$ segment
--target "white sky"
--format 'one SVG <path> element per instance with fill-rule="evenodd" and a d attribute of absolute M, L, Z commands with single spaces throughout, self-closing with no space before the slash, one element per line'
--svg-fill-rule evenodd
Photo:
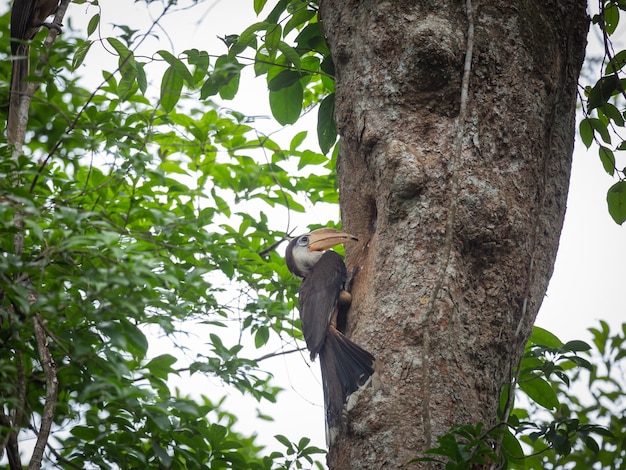
<path fill-rule="evenodd" d="M 536 323 L 556 334 L 564 341 L 575 339 L 592 340 L 586 329 L 597 324 L 600 319 L 608 321 L 614 331 L 626 320 L 624 304 L 625 280 L 621 274 L 626 263 L 625 230 L 613 222 L 608 213 L 605 200 L 606 191 L 613 181 L 604 171 L 594 148 L 587 152 L 583 145 L 577 141 L 575 153 L 567 212 L 554 274 Z M 261 366 L 274 372 L 275 384 L 287 389 L 279 397 L 278 406 L 263 407 L 263 413 L 273 416 L 274 422 L 255 420 L 257 403 L 221 386 L 218 381 L 209 379 L 195 380 L 191 386 L 185 380 L 176 382 L 183 392 L 197 391 L 208 395 L 215 401 L 226 392 L 229 396 L 225 407 L 240 417 L 239 430 L 247 434 L 259 433 L 258 443 L 281 449 L 271 436 L 281 433 L 296 441 L 303 436 L 312 437 L 312 444 L 324 448 L 323 402 L 317 362 L 309 367 L 304 355 L 293 354 L 264 361 Z M 166 49 L 175 54 L 192 47 L 221 54 L 226 50 L 216 36 L 238 33 L 255 21 L 251 0 L 216 0 L 191 9 L 166 16 L 162 22 L 164 31 L 155 31 L 162 41 L 157 46 L 156 39 L 148 41 L 143 51 L 150 54 L 159 49 Z M 102 2 L 102 35 L 115 35 L 120 30 L 109 30 L 110 23 L 126 24 L 136 20 L 134 27 L 146 27 L 153 18 L 147 17 L 144 3 L 117 0 L 113 2 Z M 264 78 L 252 82 L 243 80 L 237 100 L 225 105 L 250 115 L 270 115 Z M 93 66 L 94 84 L 99 81 L 101 67 L 112 69 L 117 60 L 95 45 L 79 74 L 90 75 Z M 95 11 L 86 5 L 70 5 L 67 23 L 77 27 L 85 24 Z M 315 209 L 313 216 L 309 215 L 305 223 L 324 223 L 328 217 L 327 210 Z M 287 142 L 297 131 L 288 128 L 280 133 Z M 308 118 L 311 137 L 315 134 L 314 115 Z M 268 130 L 276 124 L 268 120 L 259 122 Z M 301 220 L 296 222 L 302 228 L 306 224 Z M 276 350 L 281 344 L 275 341 Z M 152 351 L 156 355 L 164 351 Z M 316 140 L 309 140 L 313 146 Z"/>

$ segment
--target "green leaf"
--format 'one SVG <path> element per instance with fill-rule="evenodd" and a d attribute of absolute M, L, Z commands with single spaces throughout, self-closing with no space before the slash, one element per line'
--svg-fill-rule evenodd
<path fill-rule="evenodd" d="M 135 61 L 133 53 L 119 40 L 115 38 L 106 38 L 109 43 L 116 51 L 119 55 L 119 65 L 121 78 L 118 84 L 117 93 L 121 99 L 126 99 L 133 87 L 137 74 Z"/>
<path fill-rule="evenodd" d="M 282 28 L 279 24 L 275 24 L 268 27 L 265 37 L 265 47 L 270 55 L 271 56 L 275 53 L 281 40 L 282 36 Z"/>
<path fill-rule="evenodd" d="M 608 5 L 604 6 L 603 10 L 604 26 L 605 30 L 608 35 L 612 35 L 615 31 L 618 25 L 619 21 L 619 11 L 617 5 L 609 3 Z"/>
<path fill-rule="evenodd" d="M 606 65 L 605 74 L 609 75 L 619 71 L 626 65 L 626 50 L 622 50 L 615 54 L 615 55 L 611 61 Z"/>
<path fill-rule="evenodd" d="M 613 176 L 615 171 L 615 157 L 611 149 L 604 146 L 600 146 L 599 151 L 599 155 L 604 169 L 609 175 Z"/>
<path fill-rule="evenodd" d="M 136 62 L 135 61 L 137 75 L 136 80 L 139 89 L 144 95 L 147 89 L 147 78 L 145 72 L 144 63 Z"/>
<path fill-rule="evenodd" d="M 282 88 L 276 91 L 269 91 L 269 102 L 272 113 L 275 119 L 282 125 L 294 124 L 299 119 L 302 108 L 303 96 L 303 88 L 299 81 L 288 87 Z"/>
<path fill-rule="evenodd" d="M 626 220 L 626 181 L 619 181 L 608 189 L 607 196 L 608 211 L 615 222 L 620 225 Z"/>
<path fill-rule="evenodd" d="M 325 155 L 310 151 L 311 150 L 306 150 L 300 153 L 300 157 L 298 163 L 298 171 L 308 165 L 318 165 L 326 163 L 329 159 Z"/>
<path fill-rule="evenodd" d="M 588 93 L 587 110 L 588 112 L 607 103 L 613 94 L 619 90 L 620 84 L 623 88 L 626 83 L 626 79 L 621 80 L 613 74 L 600 78 L 594 86 L 590 89 Z"/>
<path fill-rule="evenodd" d="M 198 70 L 204 72 L 208 71 L 210 63 L 210 58 L 209 54 L 205 51 L 200 51 L 196 49 L 189 49 L 184 51 L 184 53 L 187 57 L 187 62 L 191 65 L 195 66 Z M 194 81 L 195 84 L 195 78 Z"/>
<path fill-rule="evenodd" d="M 256 49 L 257 31 L 265 30 L 272 25 L 266 22 L 258 22 L 251 25 L 244 30 L 238 38 L 235 44 L 233 44 L 229 50 L 229 57 L 239 54 L 249 47 Z"/>
<path fill-rule="evenodd" d="M 277 91 L 283 88 L 291 86 L 302 78 L 306 75 L 300 72 L 289 70 L 284 70 L 269 80 L 268 85 L 268 89 L 271 91 Z"/>
<path fill-rule="evenodd" d="M 230 57 L 226 55 L 222 55 L 216 60 L 213 72 L 209 76 L 202 88 L 200 96 L 203 99 L 216 94 L 220 92 L 222 87 L 229 85 L 230 81 L 237 77 L 236 81 L 224 93 L 226 97 L 231 97 L 234 89 L 235 93 L 238 88 L 239 80 L 238 76 L 243 66 L 234 57 Z"/>
<path fill-rule="evenodd" d="M 611 139 L 610 135 L 608 131 L 607 123 L 606 123 L 599 119 L 593 118 L 589 118 L 589 122 L 595 131 L 599 133 L 603 141 L 607 143 L 611 143 Z"/>
<path fill-rule="evenodd" d="M 575 356 L 564 356 L 564 358 L 572 362 L 577 365 L 577 366 L 582 367 L 588 370 L 592 370 L 593 368 L 592 364 L 587 360 L 581 357 Z M 568 382 L 565 379 L 564 382 Z"/>
<path fill-rule="evenodd" d="M 311 23 L 301 30 L 295 40 L 297 47 L 296 49 L 306 51 L 315 51 L 319 53 L 324 57 L 330 55 L 330 52 L 327 46 L 321 31 L 319 23 L 315 22 L 316 23 Z"/>
<path fill-rule="evenodd" d="M 502 441 L 503 448 L 505 452 L 505 456 L 515 460 L 524 458 L 524 454 L 523 450 L 519 441 L 507 426 L 504 430 Z"/>
<path fill-rule="evenodd" d="M 194 82 L 193 75 L 181 60 L 177 58 L 167 51 L 163 50 L 156 52 L 187 82 L 189 86 L 193 86 Z"/>
<path fill-rule="evenodd" d="M 295 67 L 299 69 L 301 64 L 300 56 L 297 51 L 286 43 L 281 40 L 278 45 L 278 49 L 283 53 L 285 59 Z"/>
<path fill-rule="evenodd" d="M 241 74 L 237 73 L 220 88 L 219 94 L 222 99 L 228 100 L 232 100 L 236 95 L 239 88 L 240 79 L 240 75 Z"/>
<path fill-rule="evenodd" d="M 128 321 L 122 321 L 121 325 L 128 343 L 128 351 L 137 356 L 141 357 L 145 356 L 148 348 L 148 342 L 146 337 L 142 331 L 135 325 L 134 325 Z"/>
<path fill-rule="evenodd" d="M 533 326 L 532 334 L 531 335 L 530 340 L 533 344 L 555 348 L 559 348 L 563 346 L 562 341 L 555 335 L 549 331 L 543 328 L 537 326 Z"/>
<path fill-rule="evenodd" d="M 122 76 L 118 84 L 118 96 L 123 100 L 127 98 L 130 94 L 135 83 L 137 75 L 134 58 L 130 56 L 124 61 L 124 64 L 121 69 Z"/>
<path fill-rule="evenodd" d="M 265 326 L 260 326 L 257 330 L 255 334 L 255 346 L 257 349 L 263 346 L 268 342 L 269 338 L 269 328 Z"/>
<path fill-rule="evenodd" d="M 264 7 L 267 2 L 267 0 L 254 0 L 253 5 L 254 10 L 257 15 L 262 11 Z"/>
<path fill-rule="evenodd" d="M 547 409 L 557 410 L 560 405 L 555 391 L 549 383 L 540 377 L 535 377 L 527 380 L 525 379 L 520 380 L 519 385 L 520 389 L 526 393 L 530 399 Z"/>
<path fill-rule="evenodd" d="M 591 346 L 585 342 L 580 340 L 573 340 L 568 342 L 560 349 L 564 351 L 579 352 L 589 351 L 591 348 Z"/>
<path fill-rule="evenodd" d="M 275 24 L 279 21 L 281 16 L 286 9 L 289 4 L 291 0 L 279 0 L 278 2 L 267 17 L 265 21 L 269 23 Z"/>
<path fill-rule="evenodd" d="M 303 6 L 296 10 L 292 15 L 287 22 L 284 27 L 284 37 L 291 31 L 305 24 L 311 20 L 316 15 L 316 11 L 308 9 L 306 4 L 303 4 Z"/>
<path fill-rule="evenodd" d="M 290 143 L 290 151 L 293 152 L 302 144 L 306 137 L 308 133 L 307 131 L 302 131 L 298 133 L 292 138 L 292 139 Z"/>
<path fill-rule="evenodd" d="M 89 40 L 85 40 L 80 43 L 79 47 L 75 50 L 74 55 L 72 59 L 72 70 L 76 70 L 83 62 L 88 51 L 93 43 L 93 42 Z"/>
<path fill-rule="evenodd" d="M 622 127 L 624 126 L 624 118 L 621 112 L 617 108 L 617 107 L 610 103 L 607 103 L 602 107 L 598 109 L 603 112 L 608 118 L 614 122 L 617 126 Z"/>
<path fill-rule="evenodd" d="M 293 447 L 291 442 L 288 438 L 283 435 L 278 434 L 273 437 L 286 447 L 289 448 Z"/>
<path fill-rule="evenodd" d="M 593 340 L 600 353 L 604 355 L 609 337 L 610 331 L 608 324 L 606 321 L 601 320 L 600 323 L 602 330 L 595 328 L 589 328 L 589 330 L 592 334 L 594 338 Z"/>
<path fill-rule="evenodd" d="M 593 142 L 594 134 L 593 128 L 590 122 L 590 118 L 586 118 L 581 121 L 579 126 L 579 130 L 582 142 L 588 149 Z"/>
<path fill-rule="evenodd" d="M 588 435 L 584 437 L 584 440 L 585 444 L 589 450 L 591 450 L 594 454 L 598 454 L 600 449 L 599 445 L 598 444 L 592 437 Z"/>
<path fill-rule="evenodd" d="M 173 66 L 169 66 L 163 76 L 161 84 L 161 93 L 160 104 L 164 111 L 168 113 L 172 111 L 178 102 L 180 98 L 183 85 L 183 79 Z"/>
<path fill-rule="evenodd" d="M 107 37 L 107 42 L 113 47 L 121 58 L 125 58 L 126 57 L 132 53 L 119 39 L 110 37 L 108 39 Z"/>
<path fill-rule="evenodd" d="M 145 367 L 156 377 L 161 379 L 166 380 L 170 374 L 175 374 L 178 372 L 171 367 L 177 362 L 177 359 L 173 356 L 169 354 L 163 354 L 156 357 L 147 363 Z"/>
<path fill-rule="evenodd" d="M 327 154 L 334 144 L 337 137 L 337 130 L 334 115 L 335 95 L 331 94 L 324 98 L 319 107 L 317 129 L 318 140 L 322 154 Z"/>
<path fill-rule="evenodd" d="M 90 20 L 88 24 L 87 31 L 87 35 L 88 37 L 92 35 L 96 30 L 98 27 L 100 23 L 100 13 L 96 13 Z"/>
<path fill-rule="evenodd" d="M 70 429 L 70 433 L 74 436 L 80 439 L 88 442 L 93 441 L 100 435 L 100 431 L 96 427 L 82 426 L 76 426 Z"/>
<path fill-rule="evenodd" d="M 152 441 L 151 445 L 154 452 L 162 466 L 166 468 L 170 468 L 173 459 L 167 452 L 167 451 L 156 442 Z"/>
<path fill-rule="evenodd" d="M 269 56 L 263 53 L 264 52 L 257 51 L 255 55 L 254 66 L 255 76 L 258 77 L 262 75 L 267 73 L 274 66 Z"/>

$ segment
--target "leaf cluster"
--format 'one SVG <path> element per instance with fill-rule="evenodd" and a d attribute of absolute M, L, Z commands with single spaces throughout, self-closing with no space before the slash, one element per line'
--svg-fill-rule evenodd
<path fill-rule="evenodd" d="M 604 47 L 603 65 L 600 78 L 592 85 L 586 86 L 582 97 L 584 117 L 579 124 L 579 131 L 582 142 L 589 149 L 594 142 L 598 145 L 598 155 L 605 171 L 619 180 L 609 188 L 607 194 L 608 211 L 615 222 L 621 225 L 626 219 L 626 169 L 618 165 L 615 155 L 626 150 L 626 139 L 624 135 L 626 111 L 626 50 L 615 51 L 613 41 L 619 37 L 620 19 L 626 11 L 626 4 L 621 0 L 602 0 L 599 4 L 599 12 L 593 16 L 592 21 L 601 33 Z"/>
<path fill-rule="evenodd" d="M 159 49 L 149 60 L 134 51 L 142 36 L 127 26 L 118 37 L 98 38 L 101 15 L 94 14 L 88 26 L 89 38 L 74 38 L 68 30 L 48 53 L 48 68 L 32 106 L 24 155 L 15 160 L 12 148 L 0 144 L 0 350 L 0 441 L 3 447 L 13 432 L 29 439 L 41 420 L 47 387 L 33 329 L 33 317 L 44 319 L 48 348 L 55 363 L 59 389 L 46 460 L 65 468 L 133 468 L 145 465 L 168 468 L 301 468 L 312 464 L 319 450 L 304 440 L 292 444 L 286 437 L 276 438 L 287 450 L 265 455 L 254 439 L 235 430 L 237 418 L 226 411 L 219 389 L 227 386 L 258 401 L 275 403 L 279 392 L 256 359 L 271 342 L 292 342 L 301 336 L 299 321 L 293 315 L 297 285 L 274 247 L 287 238 L 289 227 L 276 213 L 304 212 L 306 204 L 338 202 L 332 157 L 305 148 L 306 131 L 298 132 L 283 145 L 255 129 L 255 119 L 214 103 L 211 98 L 230 99 L 237 93 L 241 70 L 249 64 L 272 81 L 282 70 L 302 74 L 294 83 L 273 82 L 273 113 L 280 123 L 288 112 L 290 124 L 306 109 L 329 96 L 332 81 L 322 69 L 324 58 L 314 6 L 301 2 L 281 2 L 261 26 L 247 33 L 251 42 L 226 38 L 227 53 L 215 58 L 209 51 L 189 50 L 177 55 Z M 94 47 L 103 44 L 117 57 L 117 69 L 102 71 L 102 85 L 86 89 L 78 76 Z M 217 386 L 204 392 L 172 390 L 171 378 L 201 375 Z M 283 108 L 294 99 L 280 91 L 295 86 L 302 89 L 298 113 Z M 252 47 L 255 56 L 242 66 L 241 54 Z M 326 134 L 323 148 L 328 152 L 337 138 Z M 3 76 L 11 76 L 5 60 Z M 156 93 L 149 84 L 161 83 Z M 8 14 L 0 20 L 7 27 Z"/>
<path fill-rule="evenodd" d="M 622 331 L 612 335 L 606 322 L 600 322 L 600 328 L 591 328 L 595 349 L 579 339 L 563 343 L 554 334 L 535 326 L 513 382 L 503 390 L 500 409 L 500 422 L 488 429 L 483 423 L 451 427 L 449 432 L 439 437 L 437 447 L 427 450 L 424 456 L 413 460 L 425 462 L 432 461 L 442 463 L 447 470 L 497 465 L 501 468 L 545 469 L 556 468 L 618 468 L 626 462 L 626 440 L 624 414 L 626 399 L 623 369 L 626 356 L 626 324 L 622 324 Z M 514 407 L 514 401 L 523 403 L 521 407 Z"/>

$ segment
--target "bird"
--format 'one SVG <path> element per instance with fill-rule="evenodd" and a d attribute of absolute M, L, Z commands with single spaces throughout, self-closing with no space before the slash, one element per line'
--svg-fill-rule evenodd
<path fill-rule="evenodd" d="M 286 248 L 285 257 L 289 271 L 302 279 L 299 291 L 299 310 L 302 330 L 312 361 L 319 355 L 326 416 L 327 442 L 331 443 L 338 429 L 341 429 L 341 418 L 349 396 L 366 384 L 374 372 L 374 356 L 346 337 L 337 327 L 337 316 L 340 310 L 346 308 L 351 302 L 351 295 L 344 289 L 347 277 L 346 267 L 341 256 L 334 251 L 328 249 L 342 243 L 359 240 L 354 236 L 331 228 L 322 228 L 292 239 Z"/>
<path fill-rule="evenodd" d="M 18 121 L 18 110 L 25 86 L 24 81 L 29 72 L 29 45 L 27 41 L 32 40 L 42 26 L 46 25 L 45 20 L 56 12 L 60 0 L 14 0 L 11 12 L 10 33 L 13 62 L 10 92 L 9 110 L 7 126 L 7 136 L 11 139 L 15 138 Z"/>

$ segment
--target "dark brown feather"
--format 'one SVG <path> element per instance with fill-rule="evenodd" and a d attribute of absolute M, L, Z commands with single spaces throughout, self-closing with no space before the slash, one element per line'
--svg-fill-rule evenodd
<path fill-rule="evenodd" d="M 311 359 L 315 359 L 323 345 L 334 313 L 338 303 L 339 294 L 342 289 L 346 279 L 346 268 L 341 256 L 333 251 L 326 251 L 306 276 L 302 282 L 299 292 L 299 306 L 302 329 L 308 348 L 311 353 Z"/>
<path fill-rule="evenodd" d="M 10 90 L 9 110 L 7 128 L 7 134 L 10 141 L 15 138 L 18 121 L 18 110 L 25 85 L 24 80 L 29 72 L 29 45 L 23 42 L 32 39 L 44 24 L 46 19 L 54 13 L 58 7 L 59 0 L 14 0 L 11 12 L 10 34 L 11 38 L 11 49 L 13 57 L 13 63 Z"/>
<path fill-rule="evenodd" d="M 366 383 L 369 378 L 374 372 L 373 365 L 375 359 L 371 354 L 347 338 L 340 332 L 331 326 L 328 331 L 325 343 L 319 354 L 321 367 L 327 425 L 329 429 L 337 427 L 343 412 L 344 406 L 349 396 Z"/>
<path fill-rule="evenodd" d="M 54 13 L 58 7 L 59 0 L 14 0 L 11 13 L 11 23 L 10 28 L 11 38 L 23 41 L 31 40 L 45 23 L 45 20 Z M 12 42 L 11 46 L 13 55 L 16 55 L 19 42 Z"/>

